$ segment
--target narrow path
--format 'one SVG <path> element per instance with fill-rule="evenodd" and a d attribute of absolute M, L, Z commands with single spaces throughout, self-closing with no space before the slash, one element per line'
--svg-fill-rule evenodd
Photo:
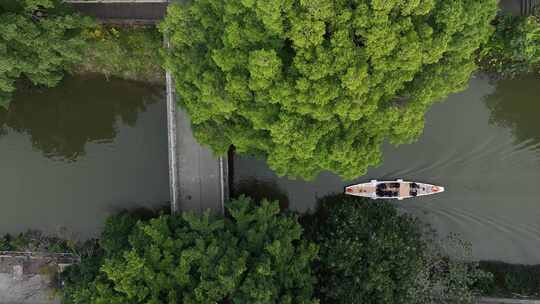
<path fill-rule="evenodd" d="M 140 2 L 130 3 L 126 2 L 122 3 L 103 3 L 93 2 L 83 3 L 81 0 L 76 2 L 71 2 L 71 4 L 76 10 L 85 15 L 93 16 L 101 22 L 119 24 L 129 23 L 142 24 L 154 24 L 159 22 L 164 17 L 168 3 L 166 2 L 156 2 L 144 3 Z"/>
<path fill-rule="evenodd" d="M 180 192 L 179 200 L 175 210 L 202 212 L 208 210 L 221 213 L 223 212 L 225 196 L 225 187 L 227 176 L 223 158 L 216 158 L 210 150 L 198 144 L 192 133 L 190 120 L 188 114 L 183 110 L 178 107 L 177 114 L 177 121 L 178 163 L 179 176 L 178 180 Z"/>
<path fill-rule="evenodd" d="M 209 210 L 215 213 L 223 213 L 225 201 L 229 198 L 228 179 L 228 164 L 227 157 L 215 157 L 210 150 L 200 145 L 195 139 L 192 132 L 190 119 L 187 113 L 177 105 L 177 98 L 174 87 L 174 80 L 171 74 L 167 71 L 166 79 L 168 130 L 169 154 L 169 170 L 171 197 L 171 208 L 173 213 L 184 211 L 202 212 Z M 169 46 L 166 38 L 165 45 Z"/>

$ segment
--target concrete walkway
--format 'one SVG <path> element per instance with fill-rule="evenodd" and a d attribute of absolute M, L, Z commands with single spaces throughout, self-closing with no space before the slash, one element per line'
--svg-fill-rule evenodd
<path fill-rule="evenodd" d="M 177 97 L 175 92 L 174 81 L 170 73 L 166 71 L 167 115 L 169 154 L 169 169 L 171 200 L 171 208 L 173 213 L 184 211 L 202 212 L 209 210 L 215 213 L 223 213 L 225 201 L 229 198 L 228 179 L 228 162 L 227 157 L 215 157 L 210 150 L 200 145 L 195 139 L 192 132 L 190 119 L 187 113 L 177 105 Z M 169 47 L 167 39 L 165 36 L 165 47 Z"/>
<path fill-rule="evenodd" d="M 191 128 L 191 124 L 188 114 L 177 106 L 172 76 L 167 72 L 167 100 L 169 143 L 169 157 L 172 212 L 188 211 L 201 212 L 209 210 L 215 213 L 223 213 L 225 202 L 228 198 L 228 170 L 226 157 L 215 157 L 210 150 L 198 144 L 193 135 Z"/>
<path fill-rule="evenodd" d="M 137 2 L 125 2 L 119 3 L 103 2 L 88 2 L 79 1 L 75 2 L 71 2 L 71 5 L 82 14 L 94 17 L 100 21 L 105 23 L 122 24 L 126 23 L 143 24 L 154 24 L 162 20 L 165 14 L 168 3 L 166 2 L 153 2 L 149 3 Z"/>
<path fill-rule="evenodd" d="M 208 210 L 215 212 L 222 213 L 224 208 L 224 202 L 226 198 L 226 182 L 227 176 L 224 159 L 215 157 L 210 150 L 198 144 L 192 134 L 189 116 L 184 110 L 178 108 L 177 115 L 177 134 L 179 151 L 178 152 L 179 184 L 180 193 L 177 210 L 201 212 Z"/>

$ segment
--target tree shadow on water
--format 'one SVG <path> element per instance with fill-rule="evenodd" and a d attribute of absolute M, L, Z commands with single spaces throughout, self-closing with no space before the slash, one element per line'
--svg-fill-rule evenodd
<path fill-rule="evenodd" d="M 260 180 L 253 178 L 248 178 L 240 181 L 235 185 L 234 190 L 234 197 L 239 197 L 237 196 L 244 195 L 250 197 L 256 202 L 260 202 L 264 199 L 268 199 L 270 201 L 278 201 L 280 206 L 280 210 L 286 210 L 289 206 L 289 200 L 287 194 L 278 186 L 276 182 L 272 181 Z"/>
<path fill-rule="evenodd" d="M 147 106 L 159 100 L 159 89 L 138 83 L 119 80 L 106 81 L 103 77 L 96 76 L 74 77 L 67 78 L 60 86 L 51 89 L 29 88 L 19 89 L 15 95 L 8 110 L 0 109 L 0 136 L 12 130 L 16 132 L 28 134 L 33 147 L 43 152 L 46 157 L 64 161 L 75 161 L 80 157 L 85 155 L 85 144 L 90 143 L 111 143 L 117 135 L 119 125 L 135 126 L 140 113 L 146 111 Z"/>
<path fill-rule="evenodd" d="M 515 138 L 517 144 L 523 144 L 536 149 L 540 149 L 540 77 L 527 76 L 522 78 L 512 79 L 505 79 L 497 81 L 495 85 L 495 91 L 491 94 L 485 97 L 485 103 L 490 111 L 490 123 L 502 127 L 510 129 Z"/>

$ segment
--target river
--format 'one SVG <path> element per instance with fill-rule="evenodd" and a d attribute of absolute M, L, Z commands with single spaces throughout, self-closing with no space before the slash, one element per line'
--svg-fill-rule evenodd
<path fill-rule="evenodd" d="M 397 147 L 386 145 L 383 150 L 383 163 L 379 167 L 370 169 L 367 175 L 352 181 L 343 181 L 337 176 L 327 172 L 320 174 L 314 181 L 308 182 L 278 177 L 270 171 L 264 162 L 250 157 L 235 157 L 235 182 L 252 179 L 273 182 L 288 195 L 290 209 L 304 211 L 315 208 L 316 198 L 334 192 L 342 192 L 345 185 L 377 179 L 387 179 L 402 178 L 406 180 L 422 181 L 445 186 L 447 190 L 443 194 L 401 201 L 398 206 L 432 224 L 442 237 L 453 231 L 472 244 L 472 251 L 475 258 L 487 260 L 498 260 L 516 263 L 540 263 L 540 134 L 540 78 L 530 77 L 514 80 L 490 81 L 486 76 L 478 76 L 471 79 L 468 90 L 451 96 L 443 102 L 435 104 L 427 113 L 424 133 L 416 143 Z"/>
<path fill-rule="evenodd" d="M 167 203 L 169 197 L 168 178 L 166 116 L 163 89 L 120 80 L 107 81 L 100 76 L 68 78 L 57 88 L 19 90 L 8 112 L 0 109 L 0 183 L 3 197 L 0 215 L 0 233 L 17 233 L 31 228 L 54 232 L 66 227 L 68 232 L 84 238 L 95 235 L 108 215 L 124 208 L 157 207 Z M 290 208 L 301 211 L 315 208 L 316 198 L 333 192 L 342 192 L 344 185 L 373 179 L 401 178 L 444 185 L 448 191 L 439 195 L 396 202 L 398 206 L 431 223 L 441 235 L 454 231 L 472 243 L 475 258 L 521 263 L 540 263 L 540 199 L 537 193 L 540 185 L 540 79 L 532 77 L 494 82 L 479 76 L 472 79 L 467 90 L 433 106 L 427 114 L 425 131 L 416 143 L 397 147 L 385 145 L 383 165 L 369 170 L 368 174 L 353 181 L 344 181 L 327 171 L 311 182 L 279 178 L 268 169 L 264 162 L 248 157 L 236 157 L 234 170 L 236 182 L 252 178 L 274 182 L 288 195 Z"/>
<path fill-rule="evenodd" d="M 58 87 L 50 89 L 21 89 L 16 94 L 8 111 L 0 109 L 0 186 L 2 194 L 2 208 L 0 214 L 0 233 L 15 233 L 30 229 L 40 229 L 51 233 L 64 230 L 72 236 L 86 238 L 95 235 L 102 226 L 107 215 L 123 209 L 140 207 L 157 208 L 169 200 L 166 118 L 164 88 L 117 80 L 107 81 L 101 76 L 69 77 Z"/>

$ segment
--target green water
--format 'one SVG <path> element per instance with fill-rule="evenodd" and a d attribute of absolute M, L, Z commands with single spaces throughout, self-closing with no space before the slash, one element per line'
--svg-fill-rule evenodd
<path fill-rule="evenodd" d="M 303 211 L 314 208 L 316 198 L 334 192 L 342 192 L 345 185 L 377 179 L 387 179 L 402 178 L 406 180 L 422 181 L 445 186 L 446 192 L 439 195 L 396 202 L 400 208 L 417 215 L 432 224 L 442 236 L 450 232 L 456 232 L 472 243 L 474 257 L 481 259 L 490 259 L 521 263 L 540 263 L 540 78 L 530 77 L 514 80 L 506 80 L 495 83 L 484 77 L 477 77 L 472 79 L 467 90 L 433 106 L 426 116 L 425 131 L 416 143 L 394 147 L 389 145 L 384 148 L 384 160 L 381 166 L 369 170 L 368 174 L 353 181 L 344 181 L 331 173 L 323 173 L 313 182 L 296 181 L 276 177 L 263 162 L 252 158 L 240 157 L 235 158 L 235 182 L 252 178 L 275 182 L 289 197 L 290 208 Z"/>
<path fill-rule="evenodd" d="M 0 218 L 0 233 L 17 232 L 29 229 L 41 229 L 52 232 L 66 228 L 69 233 L 82 237 L 88 237 L 98 232 L 106 216 L 123 208 L 144 207 L 156 207 L 167 202 L 169 196 L 168 179 L 167 142 L 164 88 L 117 80 L 107 81 L 99 76 L 67 78 L 61 85 L 52 89 L 19 89 L 8 111 L 0 110 L 0 187 L 2 194 Z"/>

